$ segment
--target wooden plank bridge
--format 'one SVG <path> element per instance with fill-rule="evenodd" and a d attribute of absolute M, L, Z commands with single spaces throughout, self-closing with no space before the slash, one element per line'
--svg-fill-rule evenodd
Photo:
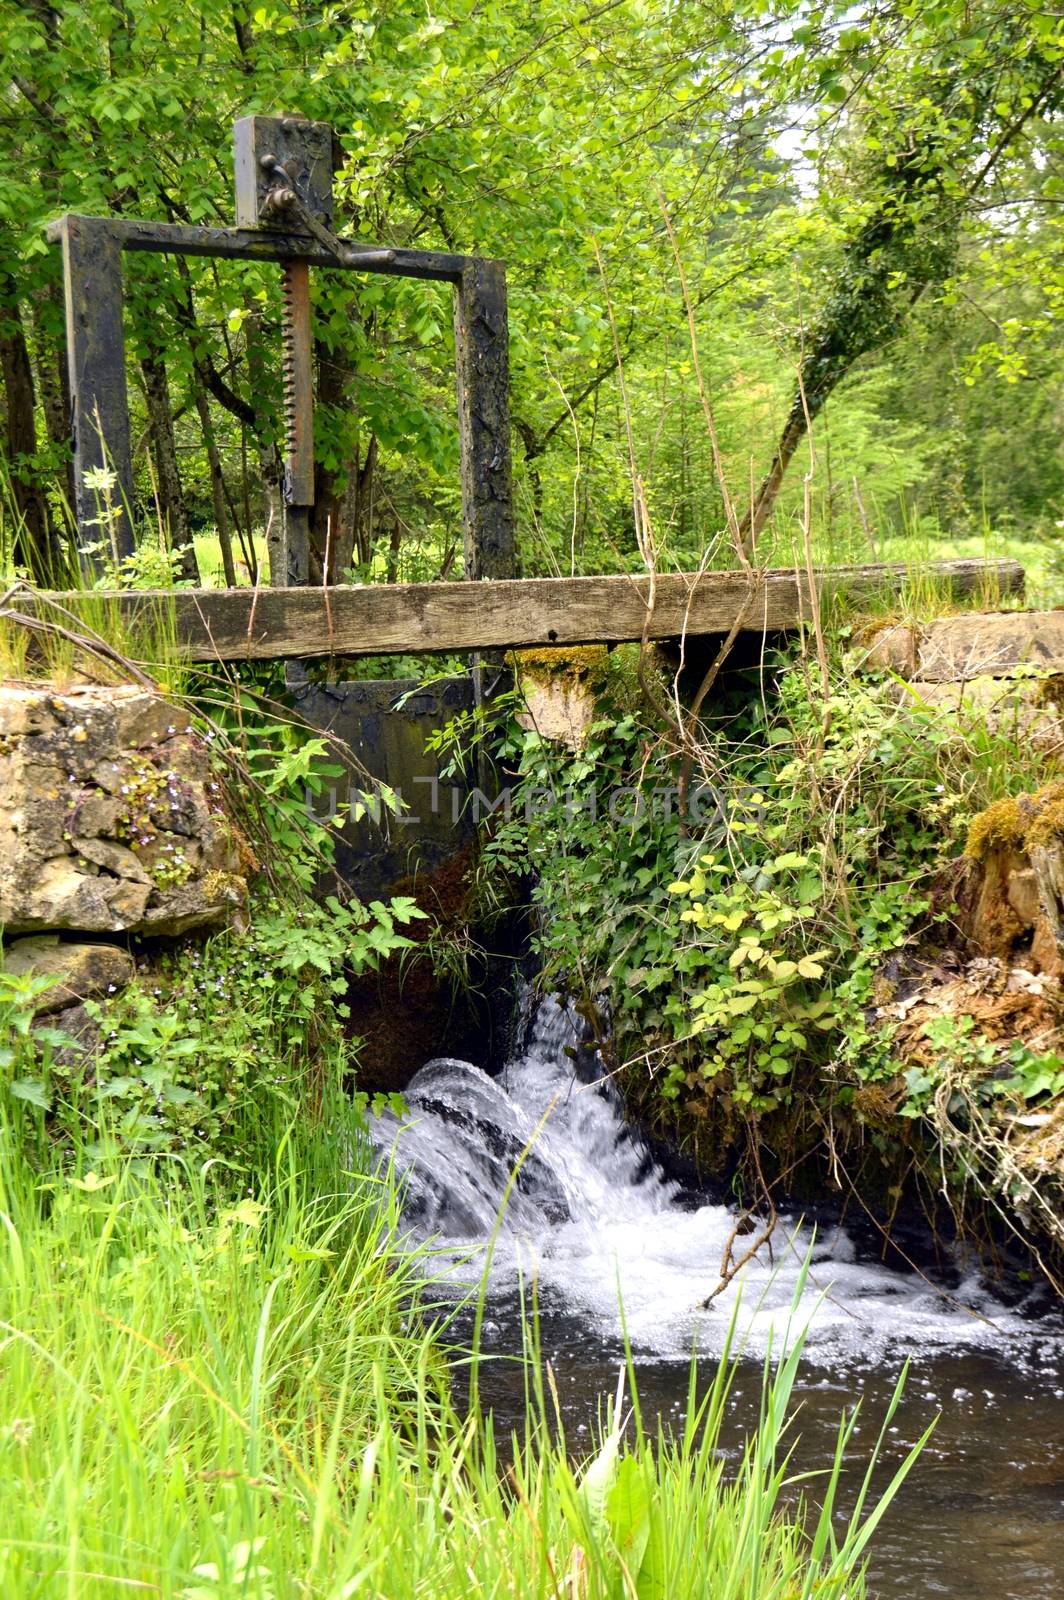
<path fill-rule="evenodd" d="M 742 571 L 573 577 L 351 586 L 125 591 L 23 595 L 14 600 L 15 610 L 56 613 L 56 608 L 90 617 L 104 605 L 131 627 L 170 614 L 167 629 L 194 662 L 358 657 L 368 655 L 476 652 L 482 650 L 664 639 L 741 632 L 768 635 L 790 632 L 810 620 L 814 584 L 822 603 L 836 596 L 855 604 L 884 601 L 903 590 L 912 574 L 904 564 L 876 564 L 820 570 L 810 579 L 802 570 L 772 569 L 749 576 Z M 920 581 L 933 580 L 956 596 L 973 595 L 994 601 L 999 596 L 1022 593 L 1024 572 L 1017 561 L 935 563 L 920 569 Z"/>

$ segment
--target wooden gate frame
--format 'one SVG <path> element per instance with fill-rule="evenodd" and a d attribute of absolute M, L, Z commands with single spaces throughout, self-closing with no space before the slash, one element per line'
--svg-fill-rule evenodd
<path fill-rule="evenodd" d="M 82 549 L 98 538 L 101 496 L 97 475 L 102 469 L 114 474 L 116 492 L 110 534 L 119 558 L 133 553 L 131 441 L 125 361 L 122 258 L 124 252 L 151 252 L 277 263 L 300 262 L 331 270 L 366 271 L 449 284 L 454 288 L 454 321 L 466 578 L 512 578 L 514 574 L 514 544 L 509 417 L 508 325 L 505 267 L 499 260 L 433 251 L 374 246 L 358 240 L 338 241 L 340 252 L 307 234 L 270 227 L 210 227 L 66 214 L 48 226 L 47 238 L 62 247 L 75 466 L 75 510 Z"/>

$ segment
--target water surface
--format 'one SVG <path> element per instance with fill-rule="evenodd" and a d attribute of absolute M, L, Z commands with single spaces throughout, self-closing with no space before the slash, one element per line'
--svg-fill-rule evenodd
<path fill-rule="evenodd" d="M 407 1175 L 410 1227 L 435 1242 L 433 1273 L 441 1295 L 460 1295 L 479 1281 L 492 1238 L 482 1391 L 505 1435 L 523 1416 L 519 1285 L 537 1284 L 544 1355 L 554 1367 L 570 1444 L 589 1443 L 601 1397 L 614 1391 L 621 1356 L 619 1296 L 635 1354 L 643 1415 L 681 1424 L 693 1350 L 708 1382 L 733 1320 L 743 1355 L 731 1397 L 724 1448 L 737 1458 L 756 1417 L 764 1355 L 804 1330 L 805 1356 L 795 1398 L 796 1471 L 828 1466 L 842 1409 L 862 1402 L 841 1501 L 855 1494 L 903 1362 L 912 1362 L 906 1393 L 892 1424 L 878 1477 L 885 1481 L 933 1415 L 940 1418 L 934 1435 L 873 1544 L 871 1591 L 891 1600 L 927 1595 L 959 1600 L 1057 1600 L 1064 1592 L 1064 1339 L 1059 1322 L 1004 1303 L 960 1262 L 944 1284 L 864 1258 L 850 1234 L 837 1228 L 815 1232 L 796 1218 L 782 1219 L 771 1242 L 705 1310 L 702 1302 L 719 1280 L 721 1259 L 736 1219 L 725 1205 L 691 1204 L 627 1128 L 595 1058 L 579 1048 L 576 1018 L 550 1000 L 534 1012 L 524 1047 L 495 1081 L 467 1062 L 429 1062 L 408 1088 L 408 1118 L 381 1117 L 374 1135 Z M 795 1307 L 799 1276 L 808 1260 L 808 1279 Z M 515 1181 L 510 1174 L 531 1141 Z"/>

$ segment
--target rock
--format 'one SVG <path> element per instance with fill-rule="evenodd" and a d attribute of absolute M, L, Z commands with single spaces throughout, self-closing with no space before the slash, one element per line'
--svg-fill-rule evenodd
<path fill-rule="evenodd" d="M 128 951 L 115 944 L 61 941 L 57 935 L 39 935 L 15 940 L 4 952 L 4 970 L 19 976 L 27 975 L 55 977 L 60 981 L 38 998 L 34 1005 L 35 1014 L 44 1015 L 70 1008 L 84 1000 L 116 992 L 130 982 L 134 975 L 134 961 Z"/>
<path fill-rule="evenodd" d="M 870 640 L 866 661 L 867 666 L 893 671 L 908 679 L 941 683 L 968 682 L 976 677 L 1008 678 L 1025 665 L 1041 668 L 1053 673 L 1064 673 L 1064 610 L 1036 612 L 982 612 L 934 619 L 922 625 L 894 624 L 877 630 Z"/>
<path fill-rule="evenodd" d="M 103 837 L 114 837 L 123 812 L 123 805 L 119 795 L 96 793 L 84 801 L 79 810 L 79 835 L 82 840 Z"/>
<path fill-rule="evenodd" d="M 514 652 L 514 657 L 524 707 L 515 717 L 520 725 L 536 732 L 545 740 L 560 743 L 575 751 L 581 748 L 596 717 L 595 682 L 606 664 L 607 654 L 604 646 Z"/>
<path fill-rule="evenodd" d="M 962 683 L 943 683 L 912 680 L 896 685 L 895 696 L 900 704 L 921 709 L 930 708 L 952 721 L 961 732 L 977 724 L 991 734 L 999 732 L 1028 741 L 1033 747 L 1043 751 L 1064 751 L 1064 722 L 1058 701 L 1058 682 L 1027 678 L 1006 679 L 984 676 Z"/>
<path fill-rule="evenodd" d="M 54 1047 L 52 1054 L 53 1065 L 71 1069 L 92 1069 L 94 1059 L 101 1048 L 103 1041 L 102 1031 L 98 1023 L 91 1017 L 83 1004 L 79 1003 L 41 1018 L 40 1025 L 56 1029 L 67 1035 L 72 1042 Z"/>
<path fill-rule="evenodd" d="M 126 846 L 95 837 L 78 840 L 78 853 L 79 863 L 86 859 L 96 864 L 115 877 L 127 879 L 137 883 L 150 885 L 151 879 L 135 853 Z"/>
<path fill-rule="evenodd" d="M 252 855 L 234 824 L 223 813 L 205 748 L 188 724 L 187 717 L 159 695 L 139 687 L 86 685 L 58 693 L 49 687 L 0 686 L 0 921 L 8 934 L 44 930 L 175 935 L 240 919 L 248 896 L 244 870 Z"/>
<path fill-rule="evenodd" d="M 1064 665 L 1064 611 L 1038 612 L 973 613 L 935 619 L 922 625 L 897 623 L 878 628 L 867 641 L 866 666 L 896 675 L 895 697 L 902 705 L 940 712 L 962 732 L 978 724 L 991 733 L 999 731 L 1024 739 L 1040 750 L 1064 751 L 1064 719 L 1060 707 Z"/>
<path fill-rule="evenodd" d="M 515 718 L 522 727 L 536 731 L 542 739 L 563 744 L 575 752 L 580 748 L 595 717 L 595 703 L 589 689 L 581 683 L 562 680 L 544 683 L 530 682 L 524 686 L 524 708 Z"/>
<path fill-rule="evenodd" d="M 917 647 L 918 629 L 910 624 L 894 623 L 876 629 L 870 638 L 865 634 L 866 652 L 863 665 L 867 668 L 876 671 L 890 671 L 910 680 L 917 676 L 918 651 Z"/>

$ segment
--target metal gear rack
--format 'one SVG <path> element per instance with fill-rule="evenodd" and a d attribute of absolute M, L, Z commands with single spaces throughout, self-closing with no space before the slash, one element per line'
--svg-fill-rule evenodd
<path fill-rule="evenodd" d="M 138 251 L 278 262 L 282 267 L 285 441 L 283 541 L 271 565 L 271 584 L 282 587 L 306 585 L 309 572 L 309 521 L 314 502 L 313 363 L 309 268 L 384 273 L 453 285 L 466 577 L 509 578 L 515 573 L 509 432 L 506 285 L 503 263 L 474 256 L 377 246 L 339 238 L 333 233 L 333 134 L 330 125 L 293 116 L 247 116 L 234 124 L 236 227 L 208 227 L 66 214 L 48 227 L 48 238 L 62 247 L 75 464 L 76 510 L 80 544 L 86 554 L 99 539 L 100 471 L 105 468 L 114 478 L 110 537 L 120 558 L 133 552 L 132 469 L 123 328 L 122 252 Z"/>

